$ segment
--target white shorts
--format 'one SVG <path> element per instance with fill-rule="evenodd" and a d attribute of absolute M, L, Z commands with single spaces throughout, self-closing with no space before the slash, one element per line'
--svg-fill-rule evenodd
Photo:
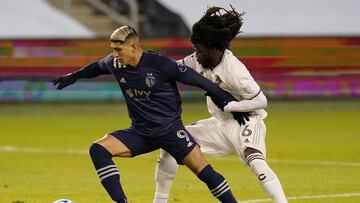
<path fill-rule="evenodd" d="M 244 150 L 249 147 L 259 150 L 266 158 L 266 150 L 265 141 L 266 131 L 266 127 L 262 119 L 258 116 L 252 116 L 248 122 L 244 125 L 240 126 L 236 120 L 228 120 L 224 121 L 213 117 L 196 122 L 186 126 L 186 128 L 198 143 L 200 146 L 203 153 L 207 155 L 216 156 L 224 156 L 232 154 L 238 155 L 243 163 L 246 163 L 244 155 Z"/>

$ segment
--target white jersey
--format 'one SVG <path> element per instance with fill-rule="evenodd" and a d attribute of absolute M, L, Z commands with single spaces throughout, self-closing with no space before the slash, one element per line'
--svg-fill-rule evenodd
<path fill-rule="evenodd" d="M 198 63 L 197 58 L 195 53 L 189 55 L 182 60 L 178 61 L 180 62 L 196 71 L 213 82 L 217 84 L 223 89 L 227 91 L 240 101 L 245 100 L 250 100 L 259 94 L 261 90 L 259 86 L 253 78 L 243 63 L 236 58 L 231 51 L 227 49 L 224 52 L 221 62 L 212 70 L 203 68 L 202 65 Z M 224 120 L 233 119 L 232 114 L 228 112 L 224 112 L 215 105 L 209 97 L 207 97 L 207 105 L 209 113 L 215 117 L 219 119 Z M 264 109 L 260 109 L 251 113 L 263 119 L 268 115 Z"/>

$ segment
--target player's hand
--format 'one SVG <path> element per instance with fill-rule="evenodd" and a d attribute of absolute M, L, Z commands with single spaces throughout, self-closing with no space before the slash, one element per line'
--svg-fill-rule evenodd
<path fill-rule="evenodd" d="M 245 124 L 247 120 L 248 121 L 249 121 L 250 113 L 248 112 L 231 112 L 235 120 L 237 120 L 240 126 Z M 207 92 L 206 91 L 205 95 L 210 97 L 215 104 L 223 111 L 226 106 L 231 103 L 223 100 L 216 96 Z"/>
<path fill-rule="evenodd" d="M 224 111 L 224 108 L 228 103 L 229 102 L 225 101 L 217 96 L 207 92 L 206 91 L 205 96 L 209 96 L 215 105 L 223 111 Z"/>
<path fill-rule="evenodd" d="M 235 120 L 237 120 L 240 125 L 240 126 L 245 124 L 247 120 L 248 122 L 249 120 L 250 113 L 248 112 L 237 112 L 233 111 L 233 109 L 232 107 L 238 102 L 234 101 L 229 102 L 224 108 L 224 111 L 227 112 L 231 112 Z"/>
<path fill-rule="evenodd" d="M 59 90 L 61 90 L 66 87 L 76 82 L 78 78 L 73 74 L 71 73 L 63 76 L 61 76 L 60 77 L 53 79 L 55 80 L 52 80 L 53 85 L 57 86 L 56 88 Z"/>
<path fill-rule="evenodd" d="M 248 112 L 231 112 L 235 120 L 237 120 L 240 126 L 243 125 L 245 125 L 247 120 L 248 121 L 249 121 L 250 113 Z"/>

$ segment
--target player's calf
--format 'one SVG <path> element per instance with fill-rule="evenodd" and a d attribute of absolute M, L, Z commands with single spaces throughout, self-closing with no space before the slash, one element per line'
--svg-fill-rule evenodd
<path fill-rule="evenodd" d="M 246 152 L 252 151 L 252 153 L 245 153 L 246 159 L 246 161 L 256 175 L 262 186 L 268 195 L 272 198 L 273 202 L 278 203 L 287 203 L 287 201 L 283 190 L 280 182 L 278 178 L 271 168 L 268 165 L 263 154 L 259 151 L 255 149 L 249 148 L 251 149 Z"/>
<path fill-rule="evenodd" d="M 198 175 L 199 179 L 206 183 L 212 194 L 223 203 L 237 203 L 237 202 L 231 191 L 229 186 L 227 182 L 223 176 L 215 171 L 210 165 L 207 165 Z"/>
<path fill-rule="evenodd" d="M 233 195 L 227 182 L 222 175 L 218 173 L 209 165 L 204 156 L 201 152 L 199 146 L 195 146 L 191 152 L 184 158 L 183 163 L 197 175 L 199 179 L 206 183 L 212 194 L 223 203 L 238 203 Z"/>
<path fill-rule="evenodd" d="M 168 201 L 171 186 L 174 178 L 177 171 L 178 165 L 175 159 L 168 153 L 165 150 L 161 149 L 160 152 L 160 156 L 158 160 L 155 172 L 156 188 L 156 190 L 154 198 L 153 203 L 167 203 Z"/>
<path fill-rule="evenodd" d="M 102 146 L 99 144 L 95 143 L 90 146 L 89 153 L 97 173 L 100 179 L 103 186 L 106 190 L 112 199 L 114 201 L 118 203 L 127 203 L 127 199 L 124 193 L 120 183 L 120 175 L 118 170 L 116 166 L 112 160 L 112 154 Z"/>

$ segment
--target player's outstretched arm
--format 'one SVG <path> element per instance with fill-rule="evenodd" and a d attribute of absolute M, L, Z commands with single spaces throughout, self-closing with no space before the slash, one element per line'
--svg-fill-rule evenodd
<path fill-rule="evenodd" d="M 99 66 L 99 62 L 95 61 L 85 66 L 79 70 L 72 73 L 67 74 L 56 78 L 52 81 L 53 85 L 58 86 L 56 87 L 59 91 L 66 87 L 71 85 L 77 81 L 78 79 L 85 78 L 93 78 L 98 76 L 102 74 L 106 74 L 110 73 L 103 68 Z"/>
<path fill-rule="evenodd" d="M 228 103 L 232 101 L 238 101 L 231 94 L 226 91 L 222 89 L 217 85 L 201 75 L 192 69 L 182 64 L 178 64 L 175 66 L 171 66 L 165 69 L 169 77 L 174 79 L 185 84 L 186 84 L 198 87 L 206 91 L 207 96 L 210 96 L 214 102 L 219 108 L 223 110 Z M 249 120 L 250 113 L 246 112 L 236 112 L 232 113 L 234 117 L 239 123 L 241 125 L 245 124 L 245 122 Z"/>
<path fill-rule="evenodd" d="M 252 98 L 241 100 L 243 101 L 234 101 L 230 102 L 224 107 L 224 111 L 227 112 L 245 112 L 257 110 L 266 108 L 267 106 L 267 99 L 266 97 L 260 89 L 259 93 Z"/>
<path fill-rule="evenodd" d="M 52 82 L 55 87 L 57 85 L 56 89 L 61 90 L 66 87 L 76 82 L 78 78 L 77 79 L 76 74 L 70 73 L 69 74 L 58 77 L 53 80 L 52 81 Z"/>
<path fill-rule="evenodd" d="M 229 93 L 222 89 L 217 85 L 201 75 L 194 70 L 188 67 L 181 64 L 176 64 L 175 67 L 173 66 L 167 69 L 169 77 L 175 80 L 185 84 L 198 87 L 204 90 L 210 94 L 212 95 L 216 95 L 219 100 L 219 104 L 221 103 L 222 108 L 229 102 L 234 100 L 234 97 Z"/>
<path fill-rule="evenodd" d="M 198 73 L 194 70 L 180 63 L 172 62 L 173 63 L 170 62 L 164 69 L 164 70 L 167 75 L 171 80 L 175 80 L 185 84 L 198 87 L 206 91 L 208 96 L 210 96 L 216 98 L 216 100 L 215 104 L 220 108 L 223 110 L 224 106 L 226 106 L 228 102 L 233 101 L 237 101 L 231 94 L 226 91 L 222 89 L 216 84 L 212 82 Z"/>

